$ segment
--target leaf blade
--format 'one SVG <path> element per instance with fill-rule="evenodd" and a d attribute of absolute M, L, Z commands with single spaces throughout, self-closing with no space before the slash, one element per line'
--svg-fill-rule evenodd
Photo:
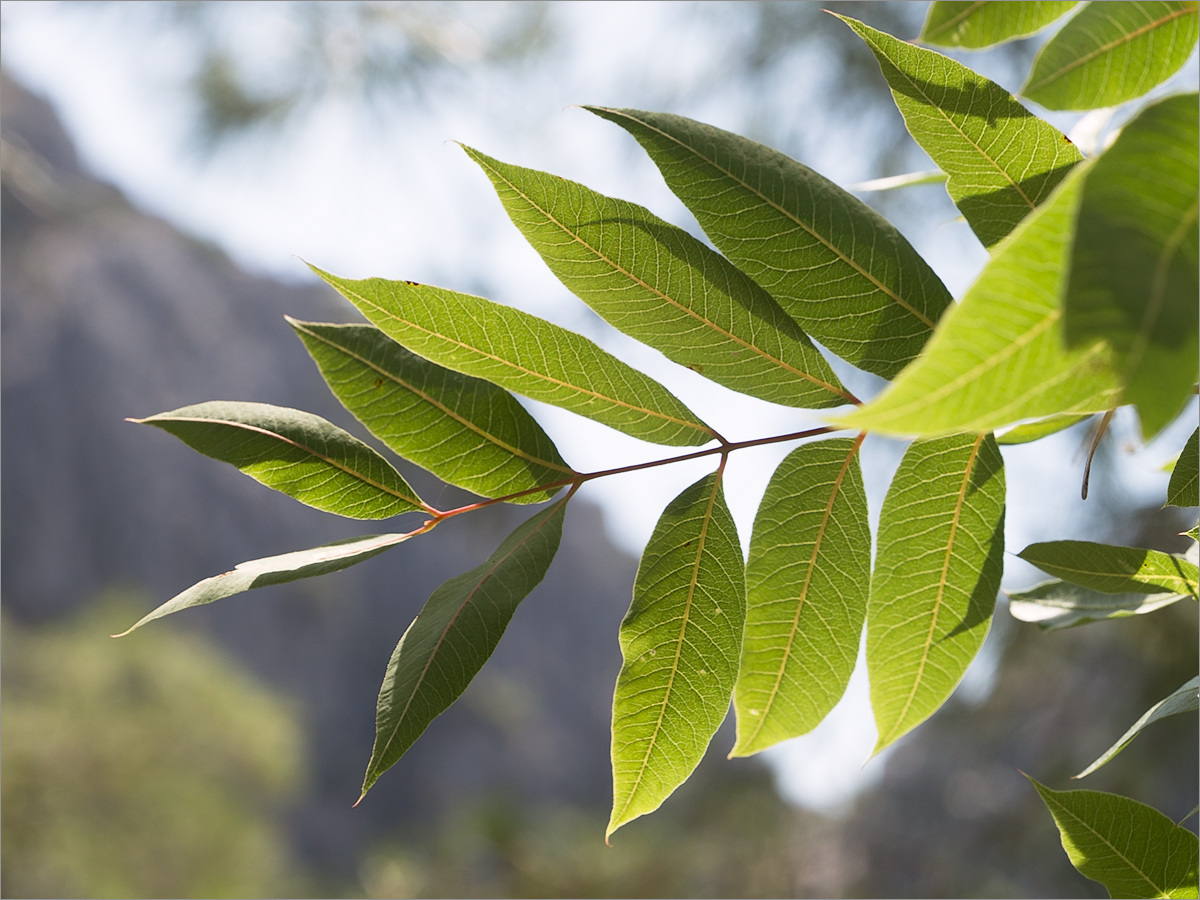
<path fill-rule="evenodd" d="M 1171 716 L 1200 709 L 1200 675 L 1191 679 L 1162 700 L 1152 706 L 1107 750 L 1091 764 L 1073 778 L 1082 779 L 1107 763 L 1125 748 L 1141 731 L 1152 723 Z"/>
<path fill-rule="evenodd" d="M 1032 544 L 1016 555 L 1055 576 L 1092 589 L 1107 593 L 1178 593 L 1197 598 L 1197 565 L 1177 555 L 1149 549 L 1100 544 L 1092 542 L 1064 540 Z"/>
<path fill-rule="evenodd" d="M 1180 507 L 1189 507 L 1200 506 L 1200 429 L 1193 431 L 1172 471 L 1167 491 L 1167 504 Z"/>
<path fill-rule="evenodd" d="M 1148 613 L 1186 598 L 1187 594 L 1155 593 L 1106 593 L 1063 581 L 1053 580 L 1037 585 L 1027 590 L 1009 594 L 1009 609 L 1011 615 L 1018 620 L 1033 624 L 1048 632 L 1108 619 Z"/>
<path fill-rule="evenodd" d="M 979 49 L 1034 34 L 1050 24 L 1076 6 L 1076 2 L 994 2 L 935 0 L 929 7 L 926 20 L 918 40 L 931 45 L 969 49 Z"/>

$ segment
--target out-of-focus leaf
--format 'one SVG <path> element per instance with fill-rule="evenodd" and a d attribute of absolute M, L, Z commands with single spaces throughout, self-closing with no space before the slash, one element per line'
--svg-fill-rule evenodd
<path fill-rule="evenodd" d="M 744 565 L 736 528 L 723 498 L 720 471 L 693 484 L 668 505 L 658 522 L 644 552 L 635 581 L 632 604 L 622 623 L 619 638 L 624 660 L 614 694 L 612 738 L 614 804 L 605 839 L 626 822 L 655 810 L 692 773 L 726 714 L 737 675 L 746 607 Z"/>
<path fill-rule="evenodd" d="M 697 446 L 712 440 L 716 434 L 661 385 L 611 355 L 586 338 L 527 313 L 471 295 L 417 283 L 379 279 L 349 280 L 311 268 L 361 311 L 380 330 L 410 350 L 446 368 L 492 382 L 505 389 L 586 416 L 642 440 L 677 446 Z"/>
<path fill-rule="evenodd" d="M 901 175 L 884 177 L 848 185 L 847 190 L 855 192 L 870 192 L 890 190 L 904 187 L 945 183 L 947 175 L 939 170 L 924 171 Z"/>
<path fill-rule="evenodd" d="M 1010 594 L 1010 613 L 1016 619 L 1037 625 L 1045 631 L 1053 631 L 1102 620 L 1152 612 L 1186 598 L 1187 594 L 1157 593 L 1106 593 L 1059 580 L 1044 582 L 1027 590 Z"/>
<path fill-rule="evenodd" d="M 194 405 L 134 421 L 164 429 L 201 453 L 232 465 L 259 482 L 318 509 L 351 518 L 380 519 L 415 510 L 429 509 L 387 460 L 358 439 L 321 418 L 306 412 L 261 403 L 216 401 Z"/>
<path fill-rule="evenodd" d="M 991 622 L 1003 567 L 1005 492 L 1003 465 L 998 446 L 990 435 L 955 435 L 913 442 L 903 458 L 882 506 L 868 611 L 866 653 L 872 704 L 879 736 L 875 752 L 882 750 L 926 719 L 949 697 L 982 645 Z"/>
<path fill-rule="evenodd" d="M 1092 164 L 1083 187 L 1065 302 L 1064 333 L 1069 347 L 1089 346 L 1101 337 L 1114 349 L 1113 364 L 1125 386 L 1121 402 L 1137 404 L 1146 439 L 1152 438 L 1182 411 L 1196 384 L 1200 349 L 1200 278 L 1197 271 L 1200 264 L 1200 186 L 1197 94 L 1173 96 L 1148 107 L 1124 127 L 1115 143 Z"/>
<path fill-rule="evenodd" d="M 508 392 L 487 381 L 454 372 L 413 354 L 372 326 L 300 322 L 289 318 L 336 397 L 377 437 L 402 457 L 419 464 L 445 481 L 490 498 L 500 497 L 561 481 L 575 475 L 535 419 Z M 511 500 L 517 503 L 539 503 L 553 496 L 553 490 L 530 492 Z"/>
<path fill-rule="evenodd" d="M 375 742 L 362 787 L 363 797 L 382 773 L 396 763 L 433 720 L 459 697 L 495 649 L 518 605 L 542 580 L 558 548 L 568 496 L 519 526 L 484 563 L 467 573 L 448 580 L 435 591 L 399 641 L 388 664 L 377 705 Z"/>
<path fill-rule="evenodd" d="M 1082 174 L 1087 170 L 1081 167 L 996 250 L 987 266 L 959 304 L 950 311 L 918 360 L 908 367 L 891 386 L 870 403 L 839 418 L 839 425 L 898 434 L 929 434 L 993 430 L 1020 419 L 1102 411 L 1114 405 L 1120 386 L 1108 363 L 1110 352 L 1106 342 L 1098 338 L 1089 345 L 1069 350 L 1063 345 L 1062 302 Z"/>
<path fill-rule="evenodd" d="M 1155 550 L 1067 540 L 1031 544 L 1019 553 L 1019 557 L 1053 575 L 1091 589 L 1108 593 L 1181 593 L 1197 599 L 1197 566 L 1180 556 Z"/>
<path fill-rule="evenodd" d="M 1157 810 L 1129 798 L 1113 794 L 1082 790 L 1057 792 L 1029 778 L 1053 816 L 1060 833 L 1063 847 L 1075 868 L 1083 875 L 1102 884 L 1113 898 L 1197 898 L 1200 844 L 1195 834 L 1177 825 Z"/>
<path fill-rule="evenodd" d="M 1040 50 L 1021 94 L 1052 110 L 1089 109 L 1113 106 L 1142 95 L 1171 76 L 1186 62 L 1198 38 L 1198 4 L 1193 0 L 1181 2 L 1138 2 L 1089 2 Z"/>
<path fill-rule="evenodd" d="M 978 0 L 936 0 L 930 5 L 919 41 L 938 46 L 977 49 L 1032 35 L 1053 22 L 1075 6 L 1075 2 L 983 2 Z"/>
<path fill-rule="evenodd" d="M 913 46 L 847 17 L 839 17 L 861 36 L 877 58 L 911 135 L 948 176 L 947 190 L 978 238 L 989 248 L 1008 234 L 1034 209 L 1048 198 L 1055 186 L 1082 157 L 1059 130 L 1028 112 L 1014 97 L 998 85 L 937 52 Z"/>
<path fill-rule="evenodd" d="M 466 153 L 487 173 L 513 222 L 554 273 L 574 293 L 613 326 L 683 365 L 726 387 L 772 402 L 802 408 L 822 408 L 856 402 L 856 398 L 844 389 L 821 354 L 797 324 L 785 314 L 773 298 L 734 265 L 695 238 L 635 204 L 601 195 L 578 183 L 538 171 L 505 164 L 465 146 Z"/>
<path fill-rule="evenodd" d="M 1032 442 L 1071 427 L 1087 418 L 1087 415 L 1071 415 L 1059 416 L 1055 415 L 1040 420 L 1019 425 L 995 437 L 999 445 L 1015 445 Z"/>
<path fill-rule="evenodd" d="M 832 439 L 801 445 L 779 464 L 766 490 L 755 521 L 746 574 L 748 609 L 734 703 L 737 714 L 737 741 L 730 756 L 746 756 L 813 729 L 832 710 L 844 692 L 856 662 L 867 606 L 870 581 L 870 535 L 866 499 L 857 457 L 862 437 Z"/>
<path fill-rule="evenodd" d="M 205 579 L 167 601 L 142 618 L 126 631 L 113 637 L 123 637 L 151 621 L 185 609 L 210 603 L 223 598 L 255 588 L 286 583 L 305 578 L 318 576 L 344 569 L 377 555 L 417 534 L 419 530 L 411 533 L 374 535 L 346 539 L 313 548 L 239 563 L 232 571 Z"/>
<path fill-rule="evenodd" d="M 1167 504 L 1180 507 L 1189 507 L 1200 506 L 1200 430 L 1195 430 L 1191 435 L 1173 469 L 1167 490 Z"/>
<path fill-rule="evenodd" d="M 889 379 L 918 354 L 951 298 L 947 289 L 897 229 L 861 201 L 793 159 L 746 138 L 678 116 L 634 110 L 587 107 L 590 111 L 623 127 L 635 137 L 657 165 L 669 187 L 691 211 L 716 247 L 767 291 L 806 332 L 843 359 L 865 370 Z"/>
<path fill-rule="evenodd" d="M 1084 770 L 1074 777 L 1080 779 L 1099 769 L 1119 753 L 1146 727 L 1156 721 L 1175 715 L 1200 710 L 1200 676 L 1191 679 L 1162 700 L 1152 706 L 1103 754 Z"/>

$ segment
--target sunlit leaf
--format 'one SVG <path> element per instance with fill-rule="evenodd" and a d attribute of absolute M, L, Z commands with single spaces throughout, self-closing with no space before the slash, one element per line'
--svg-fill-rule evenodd
<path fill-rule="evenodd" d="M 999 445 L 1015 445 L 1032 442 L 1074 426 L 1088 417 L 1087 415 L 1055 415 L 1040 420 L 1019 425 L 995 437 Z"/>
<path fill-rule="evenodd" d="M 1082 790 L 1058 792 L 1050 789 L 1029 778 L 1051 813 L 1060 832 L 1063 847 L 1075 868 L 1083 875 L 1103 885 L 1114 898 L 1196 898 L 1198 891 L 1198 861 L 1200 857 L 1200 844 L 1195 834 L 1177 825 L 1157 810 L 1129 798 L 1113 794 Z"/>
<path fill-rule="evenodd" d="M 331 275 L 313 267 L 315 272 L 357 307 L 380 330 L 410 350 L 446 368 L 492 382 L 507 390 L 581 414 L 642 440 L 671 445 L 697 446 L 713 439 L 716 434 L 661 385 L 611 355 L 586 338 L 530 314 L 471 295 L 417 283 L 379 279 L 351 280 Z"/>
<path fill-rule="evenodd" d="M 856 183 L 847 186 L 847 190 L 855 192 L 875 192 L 928 184 L 943 184 L 947 179 L 945 173 L 938 170 L 910 173 L 901 175 L 884 177 Z"/>
<path fill-rule="evenodd" d="M 350 518 L 380 519 L 415 510 L 428 509 L 392 465 L 367 445 L 318 416 L 298 410 L 258 403 L 217 401 L 194 405 L 134 421 L 164 429 L 203 454 L 231 464 L 255 479 L 310 506 Z"/>
<path fill-rule="evenodd" d="M 840 425 L 897 434 L 935 434 L 962 431 L 989 431 L 1026 418 L 1102 411 L 1114 404 L 1119 384 L 1108 365 L 1109 349 L 1102 339 L 1068 352 L 1063 343 L 1061 302 L 1082 175 L 1087 171 L 1081 167 L 1060 186 L 1054 197 L 1029 217 L 994 253 L 987 266 L 959 304 L 949 312 L 920 358 L 874 401 L 838 419 Z"/>
<path fill-rule="evenodd" d="M 125 636 L 149 622 L 188 608 L 208 604 L 220 599 L 255 588 L 280 584 L 330 573 L 349 567 L 377 555 L 417 534 L 420 530 L 411 533 L 374 535 L 345 539 L 317 547 L 239 563 L 234 570 L 201 581 L 167 601 L 142 618 L 126 631 L 113 637 Z"/>
<path fill-rule="evenodd" d="M 1195 430 L 1189 438 L 1173 469 L 1167 490 L 1167 504 L 1180 507 L 1189 507 L 1200 506 L 1200 430 Z"/>
<path fill-rule="evenodd" d="M 541 582 L 559 546 L 568 496 L 519 526 L 484 563 L 469 572 L 446 581 L 433 594 L 400 639 L 388 664 L 377 703 L 376 738 L 361 790 L 364 796 L 381 774 L 397 762 L 434 719 L 460 696 L 493 652 L 520 602 Z"/>
<path fill-rule="evenodd" d="M 408 351 L 372 326 L 311 323 L 288 319 L 308 349 L 334 394 L 371 432 L 399 455 L 420 465 L 447 482 L 488 497 L 500 497 L 568 479 L 574 474 L 562 459 L 549 437 L 512 395 L 492 383 L 443 368 Z M 517 504 L 547 501 L 555 490 L 543 490 L 512 498 Z"/>
<path fill-rule="evenodd" d="M 1144 94 L 1183 67 L 1196 43 L 1199 30 L 1196 0 L 1180 2 L 1139 2 L 1089 2 L 1040 50 L 1021 94 L 1051 110 L 1090 109 L 1113 106 Z"/>
<path fill-rule="evenodd" d="M 917 355 L 950 299 L 948 291 L 922 258 L 890 223 L 846 191 L 786 155 L 734 134 L 678 116 L 634 110 L 587 107 L 591 111 L 622 126 L 636 138 L 657 165 L 670 188 L 692 212 L 716 247 L 765 289 L 806 332 L 842 358 L 864 370 L 890 378 Z"/>
<path fill-rule="evenodd" d="M 1018 554 L 1020 558 L 1055 576 L 1092 589 L 1108 593 L 1180 593 L 1197 598 L 1197 566 L 1180 556 L 1156 550 L 1066 540 L 1031 544 Z"/>
<path fill-rule="evenodd" d="M 1089 346 L 1099 337 L 1107 340 L 1114 352 L 1113 364 L 1125 385 L 1122 402 L 1137 404 L 1146 439 L 1150 439 L 1181 412 L 1197 380 L 1200 349 L 1200 278 L 1197 271 L 1200 264 L 1200 181 L 1197 94 L 1173 96 L 1148 107 L 1122 129 L 1115 143 L 1092 165 L 1084 183 L 1065 305 L 1064 332 L 1069 347 Z"/>
<path fill-rule="evenodd" d="M 737 742 L 730 756 L 746 756 L 813 729 L 832 710 L 844 692 L 856 662 L 866 612 L 870 581 L 870 535 L 866 500 L 857 454 L 862 437 L 825 440 L 800 446 L 779 464 L 766 490 L 755 521 L 746 573 L 748 609 L 734 703 L 737 714 Z"/>
<path fill-rule="evenodd" d="M 1060 580 L 1046 581 L 1027 590 L 1010 594 L 1010 613 L 1016 619 L 1037 625 L 1045 631 L 1052 631 L 1103 620 L 1151 612 L 1187 598 L 1187 594 L 1169 593 L 1106 593 Z"/>
<path fill-rule="evenodd" d="M 1194 677 L 1165 698 L 1152 706 L 1103 754 L 1084 770 L 1074 777 L 1079 779 L 1085 777 L 1103 766 L 1124 749 L 1144 728 L 1157 721 L 1174 715 L 1200 710 L 1200 677 Z"/>
<path fill-rule="evenodd" d="M 1002 459 L 993 437 L 982 435 L 955 435 L 913 442 L 903 458 L 882 506 L 868 611 L 866 653 L 872 704 L 879 736 L 875 751 L 880 751 L 929 717 L 951 694 L 982 645 L 991 622 L 1003 567 L 1005 484 Z"/>
<path fill-rule="evenodd" d="M 977 49 L 1032 35 L 1053 22 L 1075 6 L 1076 2 L 994 2 L 938 0 L 930 4 L 925 23 L 918 41 L 939 46 Z"/>
<path fill-rule="evenodd" d="M 1054 187 L 1082 157 L 1059 130 L 1028 112 L 1014 97 L 998 85 L 937 52 L 913 46 L 847 17 L 840 17 L 862 37 L 877 58 L 911 135 L 948 176 L 947 190 L 980 241 L 988 248 L 1010 233 L 1017 224 L 1049 197 Z"/>
<path fill-rule="evenodd" d="M 640 206 L 597 193 L 580 184 L 534 170 L 508 165 L 467 147 L 466 151 L 488 175 L 512 220 L 558 278 L 611 325 L 723 386 L 775 403 L 806 408 L 830 407 L 857 401 L 841 385 L 824 358 L 799 327 L 764 290 L 723 257 L 681 229 L 662 220 Z"/>
<path fill-rule="evenodd" d="M 727 713 L 737 674 L 746 607 L 744 565 L 736 528 L 724 500 L 720 471 L 692 484 L 669 504 L 658 522 L 642 556 L 634 586 L 633 601 L 621 625 L 619 638 L 624 660 L 614 694 L 612 740 L 614 803 L 606 837 L 630 820 L 653 811 L 692 773 Z"/>

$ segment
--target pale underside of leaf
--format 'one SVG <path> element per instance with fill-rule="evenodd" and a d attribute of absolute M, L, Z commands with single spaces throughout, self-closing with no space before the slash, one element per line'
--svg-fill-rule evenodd
<path fill-rule="evenodd" d="M 1090 417 L 1085 414 L 1052 416 L 1032 422 L 1020 424 L 996 436 L 997 443 L 1001 445 L 1017 445 L 1032 442 L 1067 429 Z"/>
<path fill-rule="evenodd" d="M 1197 565 L 1183 557 L 1161 551 L 1080 541 L 1065 540 L 1032 544 L 1019 553 L 1019 557 L 1053 575 L 1094 590 L 1109 593 L 1180 593 L 1197 599 Z"/>
<path fill-rule="evenodd" d="M 970 49 L 980 49 L 1015 39 L 1030 36 L 1050 24 L 1075 6 L 1076 2 L 985 2 L 981 0 L 970 0 L 966 2 L 948 2 L 944 0 L 935 0 L 930 6 L 919 40 L 932 45 Z"/>
<path fill-rule="evenodd" d="M 1074 778 L 1081 779 L 1092 773 L 1107 763 L 1119 753 L 1145 728 L 1155 722 L 1168 717 L 1200 709 L 1200 676 L 1191 679 L 1162 700 L 1152 706 L 1104 753 Z"/>
<path fill-rule="evenodd" d="M 1037 625 L 1046 632 L 1109 619 L 1149 613 L 1187 598 L 1188 594 L 1168 593 L 1106 593 L 1059 580 L 1051 580 L 1027 590 L 1010 594 L 1009 613 L 1018 620 Z"/>

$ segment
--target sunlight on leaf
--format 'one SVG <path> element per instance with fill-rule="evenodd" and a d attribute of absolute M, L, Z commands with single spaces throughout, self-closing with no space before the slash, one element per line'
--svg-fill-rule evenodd
<path fill-rule="evenodd" d="M 1055 576 L 1092 589 L 1108 593 L 1181 593 L 1197 599 L 1197 565 L 1180 556 L 1160 551 L 1082 541 L 1064 540 L 1031 544 L 1018 554 L 1020 558 Z"/>
<path fill-rule="evenodd" d="M 1200 709 L 1200 676 L 1191 679 L 1171 694 L 1151 707 L 1102 755 L 1074 778 L 1079 779 L 1083 778 L 1100 768 L 1122 751 L 1141 731 L 1152 723 L 1171 716 Z"/>
<path fill-rule="evenodd" d="M 1045 631 L 1053 631 L 1098 621 L 1152 612 L 1186 598 L 1190 595 L 1177 593 L 1107 593 L 1059 580 L 1052 580 L 1009 595 L 1009 612 L 1015 619 L 1036 625 Z"/>
<path fill-rule="evenodd" d="M 935 0 L 930 6 L 919 40 L 937 46 L 977 49 L 1032 35 L 1053 22 L 1078 4 L 1069 0 L 1065 2 L 994 2 Z"/>
<path fill-rule="evenodd" d="M 1168 486 L 1167 504 L 1179 507 L 1191 507 L 1200 506 L 1200 429 L 1193 431 L 1173 469 Z"/>

